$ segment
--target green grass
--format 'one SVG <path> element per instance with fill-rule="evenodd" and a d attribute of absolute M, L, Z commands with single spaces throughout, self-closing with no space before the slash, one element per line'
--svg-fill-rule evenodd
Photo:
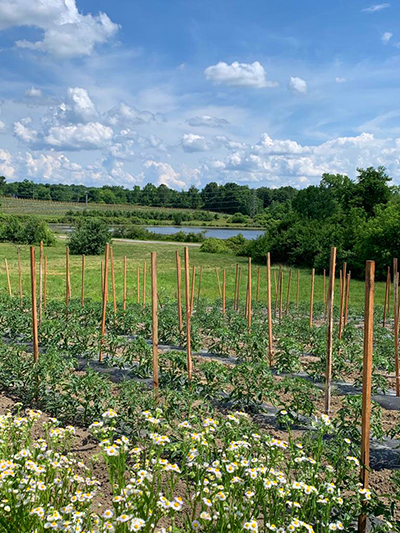
<path fill-rule="evenodd" d="M 160 299 L 176 297 L 176 280 L 175 251 L 180 250 L 182 259 L 182 285 L 184 289 L 183 256 L 183 245 L 177 243 L 159 244 L 114 242 L 113 249 L 115 264 L 116 293 L 118 301 L 122 302 L 123 270 L 123 257 L 127 257 L 128 272 L 127 277 L 128 301 L 135 302 L 137 293 L 136 272 L 140 266 L 140 284 L 142 288 L 143 262 L 147 264 L 146 288 L 148 301 L 150 301 L 150 252 L 157 252 L 158 286 Z M 208 254 L 200 252 L 199 247 L 189 247 L 190 266 L 196 266 L 196 296 L 199 276 L 199 266 L 204 267 L 201 288 L 201 296 L 213 301 L 218 298 L 218 287 L 215 269 L 219 268 L 219 276 L 222 284 L 222 269 L 226 268 L 226 298 L 233 299 L 236 263 L 240 265 L 242 270 L 241 293 L 241 303 L 245 300 L 247 277 L 247 258 L 224 254 Z M 48 299 L 65 299 L 65 243 L 58 242 L 55 247 L 44 248 L 48 258 L 47 295 Z M 0 294 L 8 294 L 4 257 L 8 262 L 13 295 L 18 295 L 18 265 L 17 246 L 6 243 L 0 243 Z M 103 256 L 86 257 L 85 292 L 86 297 L 95 300 L 101 300 L 101 263 Z M 72 299 L 80 298 L 81 284 L 81 256 L 70 256 Z M 21 246 L 23 289 L 25 295 L 30 295 L 30 275 L 29 246 Z M 350 306 L 362 309 L 364 302 L 364 281 L 351 280 Z M 303 269 L 300 273 L 300 303 L 310 303 L 311 272 Z M 315 304 L 323 302 L 323 276 L 316 276 L 314 299 Z M 382 281 L 375 284 L 375 305 L 383 305 L 385 285 Z M 266 268 L 262 265 L 261 270 L 260 301 L 266 302 Z M 258 265 L 253 265 L 252 274 L 252 288 L 254 301 L 256 294 Z M 293 271 L 290 302 L 294 302 L 296 295 L 296 272 Z M 283 300 L 285 306 L 289 268 L 284 267 L 284 281 Z M 338 303 L 339 280 L 336 280 L 335 295 L 335 303 Z M 37 272 L 39 259 L 39 248 L 36 246 Z M 273 273 L 278 271 L 278 266 L 273 264 Z M 272 274 L 272 287 L 274 295 L 274 274 Z"/>

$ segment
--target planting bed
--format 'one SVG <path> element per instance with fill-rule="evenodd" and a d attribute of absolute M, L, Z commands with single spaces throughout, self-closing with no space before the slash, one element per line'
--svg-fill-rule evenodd
<path fill-rule="evenodd" d="M 14 298 L 0 300 L 0 387 L 2 394 L 0 405 L 0 531 L 139 531 L 208 532 L 273 531 L 277 532 L 355 530 L 361 510 L 367 514 L 373 531 L 397 530 L 400 522 L 397 504 L 400 494 L 397 442 L 400 437 L 399 400 L 393 395 L 394 368 L 392 324 L 382 327 L 382 309 L 375 309 L 371 457 L 370 492 L 360 488 L 361 375 L 363 354 L 362 316 L 351 310 L 340 342 L 334 330 L 332 417 L 323 416 L 323 394 L 326 359 L 326 329 L 323 306 L 314 305 L 315 326 L 310 329 L 306 308 L 291 308 L 281 320 L 273 319 L 274 353 L 273 367 L 269 366 L 267 314 L 264 306 L 255 304 L 250 331 L 245 316 L 228 302 L 223 316 L 220 303 L 201 303 L 192 316 L 193 377 L 188 383 L 184 332 L 179 332 L 176 302 L 165 302 L 159 309 L 159 394 L 152 390 L 151 308 L 134 305 L 114 313 L 111 305 L 107 310 L 106 334 L 102 344 L 103 362 L 99 364 L 101 304 L 70 301 L 68 308 L 57 302 L 48 303 L 39 330 L 40 351 L 38 362 L 33 365 L 30 302 L 22 306 Z"/>

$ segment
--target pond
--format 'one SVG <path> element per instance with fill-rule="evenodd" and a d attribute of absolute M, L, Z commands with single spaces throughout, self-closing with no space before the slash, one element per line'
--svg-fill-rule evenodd
<path fill-rule="evenodd" d="M 247 239 L 251 240 L 263 235 L 265 231 L 261 229 L 232 228 L 204 227 L 178 226 L 147 226 L 146 230 L 166 235 L 172 235 L 181 231 L 187 233 L 198 233 L 205 232 L 206 238 L 212 237 L 220 239 L 226 239 L 241 234 Z"/>
<path fill-rule="evenodd" d="M 146 229 L 153 232 L 166 235 L 172 235 L 179 232 L 192 233 L 198 233 L 205 232 L 206 237 L 212 237 L 220 239 L 226 239 L 241 234 L 247 239 L 252 240 L 264 234 L 264 230 L 260 229 L 232 228 L 204 227 L 178 226 L 147 226 Z M 73 231 L 74 227 L 66 224 L 51 224 L 50 222 L 49 226 L 51 230 L 57 233 L 69 234 Z M 111 226 L 110 230 L 111 232 L 115 229 Z"/>

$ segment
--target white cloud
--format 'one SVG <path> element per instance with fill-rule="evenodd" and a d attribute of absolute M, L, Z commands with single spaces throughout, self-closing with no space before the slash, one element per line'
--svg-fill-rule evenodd
<path fill-rule="evenodd" d="M 77 122 L 89 122 L 98 117 L 98 112 L 88 93 L 86 89 L 80 88 L 69 88 L 67 92 L 67 103 L 70 107 L 71 111 L 69 115 L 69 120 L 73 120 Z"/>
<path fill-rule="evenodd" d="M 17 138 L 19 140 L 27 144 L 31 144 L 35 143 L 38 139 L 38 132 L 34 130 L 30 129 L 26 127 L 26 119 L 23 119 L 19 122 L 14 123 L 14 134 Z"/>
<path fill-rule="evenodd" d="M 390 3 L 383 3 L 379 4 L 375 4 L 369 7 L 362 10 L 362 12 L 373 13 L 378 12 L 382 10 L 390 7 Z"/>
<path fill-rule="evenodd" d="M 289 83 L 288 85 L 293 94 L 307 94 L 307 84 L 305 80 L 299 77 L 290 77 Z"/>
<path fill-rule="evenodd" d="M 114 107 L 107 112 L 104 117 L 107 124 L 113 127 L 125 128 L 133 125 L 146 124 L 153 122 L 160 123 L 166 121 L 161 113 L 154 114 L 149 111 L 141 111 L 135 107 L 131 107 L 124 103 L 122 103 L 115 107 Z"/>
<path fill-rule="evenodd" d="M 4 122 L 0 120 L 0 133 L 3 133 L 5 131 L 6 127 L 5 123 Z"/>
<path fill-rule="evenodd" d="M 212 147 L 212 142 L 208 140 L 203 136 L 198 135 L 190 133 L 188 134 L 184 134 L 181 141 L 182 147 L 185 152 L 193 153 L 194 152 L 200 152 L 209 151 Z"/>
<path fill-rule="evenodd" d="M 87 150 L 100 149 L 104 148 L 110 144 L 113 137 L 113 133 L 112 129 L 98 122 L 91 122 L 87 124 L 81 124 L 66 126 L 56 126 L 50 128 L 48 133 L 43 140 L 45 145 L 52 147 L 58 150 Z"/>
<path fill-rule="evenodd" d="M 2 149 L 0 149 L 0 175 L 4 175 L 7 178 L 12 178 L 14 175 L 15 169 L 12 163 L 12 158 L 11 154 L 7 151 Z"/>
<path fill-rule="evenodd" d="M 145 162 L 144 166 L 145 170 L 144 174 L 145 182 L 149 182 L 149 181 L 158 185 L 164 184 L 170 187 L 175 188 L 185 188 L 188 184 L 182 179 L 181 174 L 175 171 L 170 164 L 166 163 L 149 160 Z"/>
<path fill-rule="evenodd" d="M 33 87 L 32 87 L 25 92 L 25 96 L 29 98 L 41 98 L 42 96 L 42 92 L 40 89 Z"/>
<path fill-rule="evenodd" d="M 240 87 L 262 88 L 271 87 L 277 87 L 279 83 L 267 80 L 266 73 L 263 66 L 257 61 L 256 61 L 251 64 L 236 62 L 231 63 L 230 65 L 224 62 L 220 62 L 215 65 L 207 67 L 204 72 L 207 79 L 217 84 L 225 84 L 229 86 Z"/>
<path fill-rule="evenodd" d="M 348 80 L 346 78 L 342 77 L 336 77 L 335 80 L 336 83 L 344 83 Z"/>
<path fill-rule="evenodd" d="M 389 32 L 385 32 L 382 36 L 381 41 L 382 39 L 383 44 L 387 44 L 393 36 L 393 34 Z"/>
<path fill-rule="evenodd" d="M 66 58 L 89 55 L 93 52 L 95 45 L 107 42 L 117 31 L 119 26 L 111 21 L 107 15 L 103 13 L 96 15 L 89 14 L 85 15 L 79 13 L 75 0 L 3 0 L 0 4 L 0 30 L 16 26 L 32 26 L 43 30 L 43 40 L 34 42 L 25 40 L 15 42 L 18 47 L 49 53 L 57 57 Z"/>
<path fill-rule="evenodd" d="M 202 126 L 214 128 L 222 127 L 229 124 L 227 120 L 223 118 L 214 117 L 209 115 L 203 115 L 201 116 L 196 116 L 189 119 L 187 121 L 188 124 L 193 127 L 200 127 Z"/>

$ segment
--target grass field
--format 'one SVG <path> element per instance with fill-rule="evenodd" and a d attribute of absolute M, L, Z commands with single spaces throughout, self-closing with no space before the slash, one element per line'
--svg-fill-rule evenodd
<path fill-rule="evenodd" d="M 179 243 L 129 243 L 115 241 L 113 245 L 117 299 L 122 301 L 123 269 L 123 257 L 127 256 L 128 274 L 128 300 L 136 301 L 137 290 L 136 273 L 140 266 L 140 285 L 142 286 L 144 260 L 148 267 L 146 279 L 148 302 L 150 298 L 150 252 L 157 252 L 158 276 L 158 283 L 160 298 L 176 298 L 176 288 L 175 251 L 180 250 L 183 268 L 183 245 Z M 190 266 L 196 266 L 196 295 L 199 276 L 199 266 L 204 267 L 201 288 L 201 296 L 213 301 L 219 297 L 215 268 L 219 268 L 219 275 L 222 284 L 222 269 L 226 268 L 226 291 L 227 299 L 233 299 L 235 279 L 235 265 L 239 264 L 242 268 L 241 301 L 245 298 L 247 278 L 247 258 L 224 254 L 209 254 L 201 252 L 198 247 L 190 247 Z M 56 246 L 44 249 L 48 259 L 47 294 L 49 299 L 63 299 L 65 295 L 65 243 L 59 241 Z M 7 281 L 4 261 L 6 257 L 9 266 L 12 290 L 15 295 L 18 291 L 18 269 L 17 246 L 3 242 L 0 246 L 0 294 L 8 294 Z M 101 266 L 102 256 L 86 257 L 85 293 L 86 297 L 95 300 L 101 300 Z M 70 256 L 72 298 L 80 298 L 81 282 L 81 256 Z M 350 305 L 361 309 L 364 303 L 364 281 L 351 280 Z M 30 295 L 30 277 L 29 246 L 21 246 L 23 281 L 24 294 Z M 310 297 L 310 285 L 311 275 L 309 270 L 300 270 L 300 302 L 308 304 Z M 323 276 L 316 276 L 314 301 L 316 305 L 323 301 Z M 376 283 L 375 298 L 376 305 L 383 305 L 385 286 L 383 282 Z M 260 300 L 266 301 L 266 268 L 261 266 Z M 256 295 L 258 265 L 253 265 L 252 286 L 254 300 Z M 296 292 L 296 273 L 293 271 L 290 302 L 295 302 Z M 285 267 L 283 298 L 285 305 L 289 269 Z M 339 281 L 337 278 L 335 290 L 335 302 L 338 302 Z M 278 271 L 278 266 L 273 264 L 273 271 Z M 274 292 L 274 276 L 272 276 L 272 284 Z M 182 285 L 184 288 L 184 278 L 182 274 Z M 37 246 L 37 263 L 39 251 Z"/>

